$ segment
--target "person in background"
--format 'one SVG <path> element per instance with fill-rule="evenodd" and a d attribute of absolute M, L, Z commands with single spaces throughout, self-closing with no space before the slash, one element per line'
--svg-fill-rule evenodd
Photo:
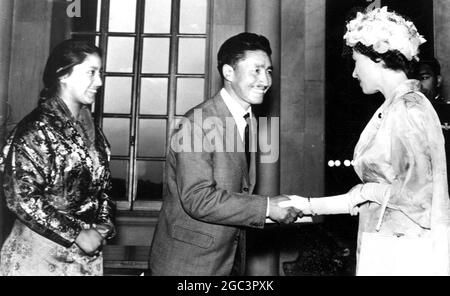
<path fill-rule="evenodd" d="M 90 105 L 95 102 L 96 94 L 101 86 L 102 55 L 100 49 L 83 41 L 66 40 L 55 47 L 48 58 L 44 72 L 43 79 L 45 88 L 41 93 L 38 107 L 19 122 L 8 139 L 0 159 L 6 204 L 16 217 L 12 230 L 1 249 L 0 272 L 4 276 L 29 275 L 103 275 L 102 245 L 115 234 L 114 219 L 115 205 L 108 195 L 110 188 L 110 148 L 107 140 L 101 130 L 95 126 L 91 117 Z"/>
<path fill-rule="evenodd" d="M 444 99 L 441 93 L 441 89 L 443 81 L 441 74 L 441 67 L 439 62 L 436 58 L 433 57 L 429 58 L 421 58 L 415 67 L 414 78 L 420 81 L 420 89 L 423 94 L 429 99 L 432 104 L 441 103 L 450 104 L 450 100 Z"/>
<path fill-rule="evenodd" d="M 414 78 L 420 81 L 421 92 L 430 100 L 439 117 L 445 141 L 447 171 L 450 165 L 450 100 L 446 99 L 442 96 L 442 90 L 443 78 L 441 74 L 441 67 L 439 62 L 436 58 L 432 57 L 430 58 L 422 58 L 416 65 L 414 73 Z M 450 183 L 450 177 L 447 173 L 447 179 Z"/>

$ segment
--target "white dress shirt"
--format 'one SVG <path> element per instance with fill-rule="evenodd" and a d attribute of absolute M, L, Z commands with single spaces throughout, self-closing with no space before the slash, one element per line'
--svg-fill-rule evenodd
<path fill-rule="evenodd" d="M 244 120 L 244 115 L 247 113 L 251 114 L 250 115 L 250 119 L 254 118 L 253 117 L 251 106 L 246 110 L 231 96 L 225 88 L 221 88 L 220 94 L 222 97 L 227 107 L 232 115 L 234 120 L 235 120 L 241 140 L 244 142 L 244 136 L 245 128 L 247 124 L 245 118 Z"/>
<path fill-rule="evenodd" d="M 244 142 L 244 134 L 247 123 L 243 116 L 247 113 L 251 114 L 250 115 L 250 119 L 254 118 L 253 117 L 251 106 L 246 110 L 231 96 L 225 88 L 222 88 L 220 92 L 225 104 L 229 110 L 233 117 L 236 123 L 241 140 Z M 267 203 L 266 218 L 269 214 L 269 197 L 267 197 Z"/>

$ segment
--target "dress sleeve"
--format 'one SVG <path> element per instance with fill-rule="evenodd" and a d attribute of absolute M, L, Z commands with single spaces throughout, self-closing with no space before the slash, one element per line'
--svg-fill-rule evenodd
<path fill-rule="evenodd" d="M 26 225 L 34 231 L 51 240 L 66 247 L 72 245 L 79 233 L 83 228 L 83 222 L 64 211 L 57 209 L 50 201 L 48 190 L 48 185 L 54 173 L 53 162 L 54 164 L 54 152 L 45 136 L 45 132 L 41 129 L 37 129 L 14 137 L 10 142 L 10 146 L 6 146 L 4 150 L 4 178 L 3 183 L 4 191 L 8 208 Z"/>
<path fill-rule="evenodd" d="M 394 179 L 391 185 L 390 197 L 388 203 L 388 207 L 400 210 L 417 223 L 423 227 L 428 228 L 430 227 L 431 202 L 433 194 L 433 177 L 431 159 L 435 157 L 432 153 L 431 146 L 440 144 L 438 140 L 430 130 L 439 127 L 431 113 L 431 106 L 426 105 L 425 102 L 421 101 L 419 95 L 410 93 L 406 95 L 399 101 L 394 104 L 388 115 L 387 121 L 387 126 L 391 126 L 391 161 L 394 175 Z"/>

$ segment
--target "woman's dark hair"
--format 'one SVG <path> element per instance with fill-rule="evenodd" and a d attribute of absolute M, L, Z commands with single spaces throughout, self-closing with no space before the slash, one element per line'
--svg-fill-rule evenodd
<path fill-rule="evenodd" d="M 261 50 L 267 53 L 270 58 L 272 51 L 270 45 L 270 43 L 266 37 L 259 35 L 253 33 L 243 32 L 228 39 L 223 43 L 218 52 L 217 58 L 218 62 L 218 70 L 223 80 L 223 77 L 222 69 L 225 64 L 227 64 L 233 67 L 242 59 L 244 58 L 246 51 L 252 51 Z"/>
<path fill-rule="evenodd" d="M 359 42 L 353 47 L 350 47 L 346 45 L 343 52 L 343 56 L 351 58 L 352 49 L 353 50 L 370 58 L 372 61 L 377 62 L 383 61 L 386 68 L 396 71 L 402 71 L 406 74 L 408 78 L 412 78 L 414 74 L 414 71 L 416 63 L 414 59 L 410 61 L 398 50 L 389 50 L 385 53 L 381 54 L 375 51 L 372 46 L 366 46 Z"/>
<path fill-rule="evenodd" d="M 91 54 L 96 54 L 100 57 L 102 57 L 102 50 L 86 41 L 82 40 L 69 39 L 64 41 L 56 46 L 52 51 L 47 61 L 44 71 L 43 78 L 44 88 L 40 94 L 41 98 L 48 98 L 54 96 L 58 90 L 59 86 L 59 78 L 72 72 L 74 66 L 83 63 L 87 56 Z"/>

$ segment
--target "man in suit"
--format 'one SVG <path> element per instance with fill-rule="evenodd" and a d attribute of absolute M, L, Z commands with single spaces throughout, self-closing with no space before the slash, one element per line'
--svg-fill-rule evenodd
<path fill-rule="evenodd" d="M 251 111 L 251 104 L 262 104 L 264 95 L 271 86 L 272 78 L 271 48 L 268 40 L 263 36 L 250 33 L 242 33 L 228 39 L 220 48 L 218 54 L 218 69 L 225 85 L 214 97 L 195 107 L 186 113 L 181 126 L 174 134 L 166 160 L 167 180 L 167 188 L 152 244 L 149 262 L 151 275 L 243 275 L 245 271 L 245 227 L 264 228 L 266 218 L 282 223 L 291 223 L 295 221 L 300 212 L 294 208 L 280 208 L 278 203 L 289 198 L 281 196 L 271 197 L 252 194 L 255 184 L 256 121 Z M 246 141 L 246 130 L 250 130 Z"/>
<path fill-rule="evenodd" d="M 441 88 L 443 83 L 443 79 L 441 75 L 441 67 L 439 61 L 433 57 L 424 57 L 417 63 L 414 74 L 414 78 L 420 81 L 421 92 L 429 99 L 437 113 L 440 120 L 445 141 L 445 145 L 447 166 L 447 172 L 449 171 L 450 165 L 450 99 L 442 97 Z M 450 175 L 448 173 L 447 177 L 450 185 Z"/>

